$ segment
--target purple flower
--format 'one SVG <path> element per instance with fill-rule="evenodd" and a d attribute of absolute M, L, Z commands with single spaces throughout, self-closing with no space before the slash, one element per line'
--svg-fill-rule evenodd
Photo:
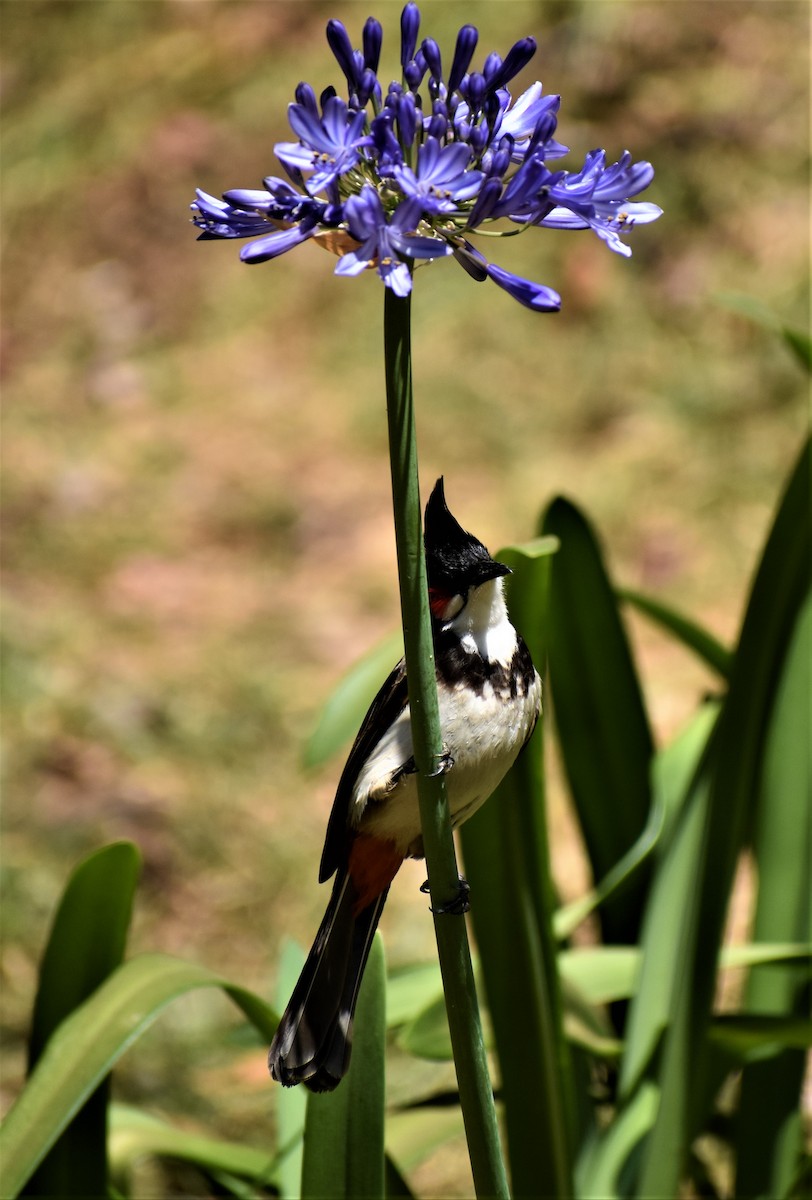
<path fill-rule="evenodd" d="M 395 167 L 393 174 L 404 195 L 417 199 L 421 202 L 422 211 L 426 213 L 453 213 L 459 208 L 459 202 L 476 196 L 483 178 L 483 171 L 465 169 L 473 154 L 470 147 L 460 143 L 442 146 L 436 137 L 428 137 L 418 150 L 416 171 L 406 166 Z"/>
<path fill-rule="evenodd" d="M 542 95 L 542 83 L 536 82 L 515 101 L 510 109 L 502 114 L 496 133 L 501 137 L 508 135 L 513 139 L 513 155 L 519 161 L 527 151 L 532 137 L 538 130 L 543 121 L 553 119 L 551 131 L 544 138 L 544 160 L 559 158 L 567 154 L 568 148 L 553 140 L 552 135 L 556 126 L 555 115 L 560 107 L 561 97 L 557 95 Z"/>
<path fill-rule="evenodd" d="M 473 279 L 491 281 L 534 311 L 557 311 L 561 301 L 556 292 L 492 265 L 466 239 L 487 233 L 494 237 L 540 227 L 569 230 L 591 229 L 615 252 L 627 257 L 631 252 L 623 237 L 634 225 L 654 221 L 662 212 L 656 205 L 633 200 L 654 178 L 650 163 L 633 161 L 628 152 L 608 167 L 603 150 L 592 151 L 577 172 L 549 167 L 569 152 L 556 138 L 560 96 L 546 95 L 535 81 L 514 100 L 508 86 L 534 55 L 537 43 L 530 37 L 520 39 L 507 52 L 486 54 L 480 70 L 471 68 L 479 34 L 470 24 L 458 30 L 448 78 L 444 79 L 442 48 L 429 36 L 418 43 L 421 19 L 417 5 L 409 2 L 402 11 L 400 25 L 400 78 L 382 89 L 378 74 L 384 34 L 376 18 L 366 20 L 358 49 L 341 21 L 328 21 L 327 40 L 347 84 L 347 101 L 328 86 L 318 99 L 310 84 L 299 83 L 288 116 L 296 141 L 280 143 L 274 148 L 290 180 L 266 177 L 263 190 L 236 189 L 225 192 L 222 200 L 198 191 L 192 218 L 203 239 L 247 238 L 240 257 L 248 263 L 264 262 L 314 237 L 340 257 L 335 273 L 352 277 L 373 266 L 384 283 L 401 296 L 410 292 L 414 262 L 452 255 Z M 514 228 L 486 228 L 497 221 Z"/>
<path fill-rule="evenodd" d="M 268 233 L 268 218 L 257 211 L 250 211 L 209 195 L 200 189 L 196 189 L 197 200 L 191 205 L 192 211 L 196 214 L 192 221 L 203 231 L 200 236 L 200 240 L 248 237 Z M 253 193 L 259 197 L 264 197 L 265 193 Z"/>
<path fill-rule="evenodd" d="M 381 279 L 399 296 L 406 296 L 412 289 L 411 271 L 406 259 L 431 259 L 444 256 L 452 252 L 448 243 L 438 238 L 415 235 L 409 232 L 415 225 L 415 206 L 411 200 L 403 201 L 388 219 L 375 187 L 366 184 L 358 196 L 353 196 L 345 204 L 345 214 L 350 234 L 360 243 L 358 248 L 342 255 L 335 270 L 338 275 L 355 276 L 370 266 L 376 266 Z"/>
<path fill-rule="evenodd" d="M 335 95 L 325 101 L 321 121 L 310 108 L 299 104 L 289 105 L 289 121 L 293 131 L 300 136 L 297 143 L 278 143 L 275 147 L 276 154 L 286 167 L 297 171 L 314 170 L 306 185 L 308 192 L 315 195 L 358 162 L 366 118 L 364 110 L 351 112 L 345 102 Z"/>
<path fill-rule="evenodd" d="M 549 198 L 556 206 L 534 222 L 545 227 L 572 230 L 590 228 L 615 252 L 629 258 L 631 250 L 620 238 L 620 233 L 627 232 L 637 224 L 645 224 L 657 219 L 663 211 L 652 203 L 633 203 L 627 198 L 637 194 L 648 186 L 654 175 L 653 167 L 646 161 L 634 163 L 628 150 L 617 162 L 605 168 L 605 151 L 597 150 L 589 154 L 581 171 L 576 174 L 563 173 L 563 177 L 549 188 Z"/>

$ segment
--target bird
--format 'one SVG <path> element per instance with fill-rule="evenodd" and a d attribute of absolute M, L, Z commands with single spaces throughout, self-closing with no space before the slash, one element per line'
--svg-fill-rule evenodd
<path fill-rule="evenodd" d="M 270 1075 L 286 1087 L 303 1083 L 312 1092 L 332 1091 L 349 1070 L 355 1008 L 369 949 L 393 880 L 405 858 L 423 858 L 423 851 L 405 663 L 401 660 L 386 679 L 364 718 L 341 775 L 327 829 L 318 882 L 334 878 L 329 903 L 300 976 L 276 1031 L 268 1056 Z M 445 771 L 451 822 L 455 829 L 472 815 L 496 788 L 531 735 L 541 709 L 541 682 L 525 643 L 510 622 L 502 585 L 511 568 L 493 559 L 481 541 L 463 529 L 446 505 L 443 477 L 438 478 L 425 507 L 424 544 L 443 751 L 439 768 Z M 442 911 L 467 912 L 467 884 L 461 876 L 459 896 Z"/>

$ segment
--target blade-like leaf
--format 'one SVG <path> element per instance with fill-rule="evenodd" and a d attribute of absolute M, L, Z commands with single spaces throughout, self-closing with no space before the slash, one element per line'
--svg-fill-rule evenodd
<path fill-rule="evenodd" d="M 728 677 L 732 661 L 732 653 L 716 639 L 711 633 L 693 621 L 661 602 L 630 589 L 618 589 L 618 596 L 624 601 L 629 603 L 675 636 L 707 665 L 724 679 Z"/>
<path fill-rule="evenodd" d="M 471 885 L 472 916 L 499 1061 L 513 1196 L 572 1195 L 571 1160 L 575 1121 L 569 1049 L 565 1040 L 551 920 L 554 901 L 550 877 L 541 760 L 541 721 L 528 746 L 489 802 L 460 831 L 466 875 Z M 500 551 L 497 557 L 515 570 L 509 580 L 508 601 L 512 619 L 524 637 L 539 671 L 543 671 L 546 654 L 550 555 L 558 548 L 555 539 L 545 538 L 525 546 Z"/>
<path fill-rule="evenodd" d="M 355 663 L 343 677 L 324 705 L 304 751 L 304 765 L 313 768 L 325 762 L 353 739 L 379 687 L 403 653 L 403 634 L 399 631 L 390 635 Z"/>
<path fill-rule="evenodd" d="M 564 1033 L 572 1047 L 588 1053 L 591 1057 L 615 1062 L 622 1053 L 623 1043 L 615 1034 L 613 1026 L 604 1012 L 591 1006 L 570 983 L 562 980 L 562 987 L 565 1007 L 563 1023 Z"/>
<path fill-rule="evenodd" d="M 193 1162 L 208 1171 L 224 1171 L 253 1181 L 266 1182 L 271 1175 L 273 1160 L 266 1151 L 179 1128 L 130 1106 L 113 1104 L 110 1111 L 110 1152 L 111 1166 L 116 1176 L 124 1176 L 131 1170 L 134 1163 L 145 1157 L 163 1157 Z"/>
<path fill-rule="evenodd" d="M 808 373 L 812 373 L 812 340 L 808 332 L 790 327 L 783 327 L 782 332 L 783 339 L 800 364 Z"/>
<path fill-rule="evenodd" d="M 558 964 L 563 992 L 564 1014 L 564 1030 L 568 1038 L 601 1055 L 616 1055 L 620 1044 L 614 1037 L 609 1045 L 611 1029 L 600 1020 L 601 1006 L 631 999 L 637 991 L 643 962 L 643 952 L 640 947 L 592 946 L 558 951 Z M 436 989 L 420 1010 L 414 1013 L 398 1034 L 397 1042 L 406 1052 L 428 1060 L 449 1061 L 453 1057 L 444 1000 L 438 975 Z M 720 960 L 721 969 L 787 964 L 802 965 L 808 971 L 812 963 L 812 948 L 809 944 L 749 943 L 724 947 Z M 791 1036 L 785 1032 L 775 1040 L 782 1044 L 796 1044 L 786 1039 L 797 1037 L 800 1026 L 793 1024 Z M 596 1039 L 586 1045 L 585 1022 L 601 1044 Z M 756 1030 L 756 1023 L 752 1020 L 747 1026 L 748 1035 Z M 487 1045 L 492 1045 L 493 1037 L 486 1037 Z M 745 1045 L 742 1037 L 737 1044 Z M 518 984 L 515 975 L 511 982 Z"/>
<path fill-rule="evenodd" d="M 55 1028 L 76 1008 L 81 1005 L 118 965 L 123 958 L 141 862 L 140 853 L 132 843 L 119 841 L 92 854 L 75 869 L 61 899 L 42 960 L 29 1044 L 29 1073 L 34 1068 Z M 103 1195 L 107 1186 L 107 1109 L 109 1101 L 109 1079 L 105 1079 L 88 1099 L 28 1183 L 28 1196 L 80 1196 Z"/>
<path fill-rule="evenodd" d="M 403 1172 L 419 1165 L 433 1152 L 454 1138 L 464 1138 L 464 1127 L 462 1114 L 458 1106 L 449 1106 L 441 1108 L 427 1106 L 393 1113 L 387 1120 L 386 1140 L 387 1152 Z"/>
<path fill-rule="evenodd" d="M 644 1152 L 639 1187 L 643 1194 L 677 1194 L 683 1152 L 703 1116 L 697 1106 L 709 1098 L 704 1082 L 702 1052 L 711 1011 L 718 953 L 737 861 L 752 821 L 761 773 L 765 741 L 788 648 L 809 586 L 809 565 L 812 554 L 809 514 L 810 478 L 810 442 L 806 443 L 784 494 L 754 580 L 731 675 L 729 692 L 712 739 L 704 777 L 708 798 L 702 814 L 690 885 L 681 892 L 681 917 L 674 932 L 679 963 L 669 1009 L 669 1022 L 658 1067 L 662 1088 L 658 1116 Z"/>
<path fill-rule="evenodd" d="M 778 332 L 801 366 L 808 372 L 812 372 L 812 340 L 808 332 L 783 324 L 776 314 L 759 300 L 747 294 L 735 293 L 720 293 L 716 299 L 726 307 L 769 329 Z"/>
<path fill-rule="evenodd" d="M 301 1087 L 276 1089 L 279 1162 L 276 1178 L 282 1200 L 299 1200 L 301 1193 L 304 1130 L 306 1115 L 306 1090 Z M 280 967 L 275 999 L 281 1013 L 292 993 L 305 960 L 302 950 L 293 942 L 287 941 L 283 947 L 280 959 Z"/>
<path fill-rule="evenodd" d="M 617 1197 L 634 1195 L 643 1200 L 642 1193 L 631 1191 L 629 1177 L 629 1168 L 635 1161 L 655 1118 L 659 1101 L 659 1087 L 655 1082 L 646 1080 L 637 1090 L 630 1102 L 622 1107 L 613 1122 L 605 1132 L 594 1130 L 584 1143 L 576 1167 L 576 1194 L 579 1200 L 612 1200 Z"/>
<path fill-rule="evenodd" d="M 799 853 L 798 847 L 812 845 L 812 732 L 810 728 L 810 664 L 812 660 L 812 597 L 807 597 L 787 659 L 768 735 L 761 789 L 752 846 L 759 884 L 753 936 L 762 939 L 811 936 L 809 898 L 812 893 L 809 853 Z M 737 1193 L 763 1198 L 787 1196 L 800 1161 L 803 1135 L 799 1101 L 805 1070 L 805 1054 L 795 1051 L 748 1067 L 743 1074 L 737 1134 Z M 802 1016 L 809 1011 L 809 983 L 798 970 L 776 969 L 752 974 L 747 986 L 747 1006 L 754 1012 Z"/>
<path fill-rule="evenodd" d="M 726 1014 L 715 1018 L 711 1026 L 711 1039 L 734 1055 L 747 1056 L 750 1051 L 759 1054 L 774 1054 L 778 1048 L 796 1048 L 807 1051 L 812 1045 L 812 1017 L 773 1016 L 748 1013 Z M 767 1149 L 763 1135 L 759 1139 L 762 1149 Z M 797 1107 L 798 1097 L 797 1090 L 794 1099 Z M 793 1165 L 793 1171 L 797 1164 L 797 1160 Z"/>
<path fill-rule="evenodd" d="M 397 1038 L 397 1044 L 405 1051 L 417 1057 L 439 1061 L 450 1061 L 453 1057 L 450 1035 L 444 997 L 442 992 L 401 1029 Z"/>
<path fill-rule="evenodd" d="M 335 1092 L 308 1095 L 302 1180 L 302 1196 L 314 1200 L 343 1200 L 358 1197 L 383 1199 L 385 1192 L 384 1149 L 386 992 L 383 947 L 380 935 L 376 934 L 361 987 L 355 1024 L 353 1054 L 349 1072 Z"/>
<path fill-rule="evenodd" d="M 157 953 L 138 957 L 120 966 L 83 1004 L 64 1020 L 49 1040 L 27 1084 L 0 1129 L 0 1158 L 3 1164 L 4 1195 L 15 1198 L 54 1142 L 128 1047 L 138 1038 L 169 1002 L 190 991 L 202 987 L 221 987 L 269 1041 L 278 1023 L 274 1012 L 257 996 L 201 967 Z"/>
<path fill-rule="evenodd" d="M 559 962 L 562 979 L 576 986 L 581 994 L 593 1005 L 605 1004 L 629 998 L 637 991 L 645 951 L 640 947 L 616 947 L 593 946 L 559 951 Z M 804 943 L 749 943 L 724 947 L 720 957 L 720 968 L 762 967 L 780 964 L 794 964 L 809 969 L 812 964 L 812 946 Z"/>
<path fill-rule="evenodd" d="M 390 974 L 387 980 L 387 1024 L 390 1029 L 399 1026 L 413 1019 L 429 1003 L 443 994 L 442 979 L 439 964 L 435 961 L 410 965 L 396 970 Z"/>
<path fill-rule="evenodd" d="M 387 1152 L 385 1159 L 385 1193 L 387 1200 L 416 1200 L 403 1174 L 391 1154 Z"/>
<path fill-rule="evenodd" d="M 718 704 L 709 702 L 702 706 L 686 728 L 674 741 L 655 755 L 652 768 L 653 786 L 652 804 L 646 826 L 640 836 L 623 857 L 594 888 L 556 912 L 553 921 L 556 937 L 566 939 L 585 918 L 609 897 L 627 885 L 640 867 L 670 834 L 697 765 L 709 737 L 718 714 Z"/>
<path fill-rule="evenodd" d="M 695 784 L 718 713 L 716 705 L 706 705 L 673 742 L 656 756 L 653 769 L 654 811 L 662 814 L 666 831 L 657 849 L 659 865 L 652 884 L 640 939 L 643 961 L 639 984 L 626 1025 L 626 1043 L 619 1081 L 620 1095 L 627 1099 L 651 1061 L 668 1020 L 670 1000 L 678 971 L 678 935 L 683 896 L 692 888 L 693 866 L 698 848 L 704 807 L 707 801 L 707 789 Z"/>
<path fill-rule="evenodd" d="M 649 776 L 653 745 L 640 687 L 614 595 L 594 532 L 582 514 L 566 498 L 555 499 L 543 518 L 543 532 L 558 536 L 561 546 L 552 570 L 549 658 L 556 727 L 564 764 L 596 881 L 604 878 L 634 844 L 646 825 L 650 806 Z M 628 944 L 636 940 L 648 882 L 649 871 L 644 867 L 626 890 L 607 901 L 599 911 L 605 942 Z"/>

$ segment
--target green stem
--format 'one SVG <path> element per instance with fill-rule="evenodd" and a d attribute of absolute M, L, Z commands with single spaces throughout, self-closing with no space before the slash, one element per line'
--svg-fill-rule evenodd
<path fill-rule="evenodd" d="M 432 905 L 435 911 L 455 897 L 458 886 L 458 872 L 444 777 L 436 772 L 443 749 L 440 725 L 423 541 L 411 372 L 410 297 L 399 298 L 388 287 L 385 291 L 384 334 L 386 386 L 395 530 L 412 732 L 422 830 Z M 465 920 L 452 915 L 435 915 L 435 928 L 453 1051 L 475 1189 L 478 1197 L 509 1197 L 509 1192 L 502 1154 L 478 1007 Z"/>

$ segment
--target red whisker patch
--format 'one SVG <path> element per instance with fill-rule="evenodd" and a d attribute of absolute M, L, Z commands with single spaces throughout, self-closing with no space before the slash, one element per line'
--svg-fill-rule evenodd
<path fill-rule="evenodd" d="M 436 588 L 429 588 L 429 599 L 431 611 L 435 618 L 442 619 L 448 605 L 453 596 Z"/>

